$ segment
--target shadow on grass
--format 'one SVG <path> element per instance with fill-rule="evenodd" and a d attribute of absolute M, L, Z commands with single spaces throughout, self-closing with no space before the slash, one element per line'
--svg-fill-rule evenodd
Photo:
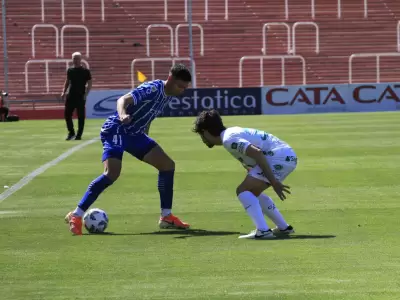
<path fill-rule="evenodd" d="M 334 238 L 337 236 L 333 235 L 297 235 L 293 234 L 295 235 L 285 236 L 279 236 L 272 240 L 285 240 L 302 239 L 325 239 Z"/>
<path fill-rule="evenodd" d="M 109 232 L 93 234 L 86 234 L 84 235 L 105 236 L 131 236 L 154 235 L 179 235 L 174 238 L 180 239 L 184 239 L 189 237 L 204 236 L 224 236 L 228 235 L 241 234 L 240 232 L 222 231 L 213 231 L 197 229 L 187 230 L 172 230 L 158 231 L 143 233 L 121 233 Z"/>
<path fill-rule="evenodd" d="M 190 230 L 172 230 L 158 231 L 142 233 L 120 233 L 110 232 L 91 234 L 87 233 L 83 235 L 98 236 L 133 236 L 154 235 L 152 236 L 161 235 L 178 235 L 173 238 L 183 239 L 191 237 L 214 236 L 241 235 L 245 233 L 229 231 L 214 231 L 199 229 L 192 229 Z M 289 236 L 279 236 L 271 240 L 280 240 L 303 239 L 324 239 L 335 238 L 335 235 L 293 235 Z"/>

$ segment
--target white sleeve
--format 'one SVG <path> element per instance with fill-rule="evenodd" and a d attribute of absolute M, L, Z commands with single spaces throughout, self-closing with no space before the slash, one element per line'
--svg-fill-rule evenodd
<path fill-rule="evenodd" d="M 230 152 L 236 152 L 245 155 L 246 151 L 246 150 L 251 144 L 250 142 L 242 138 L 237 137 L 233 137 L 228 139 L 223 143 L 225 148 Z"/>

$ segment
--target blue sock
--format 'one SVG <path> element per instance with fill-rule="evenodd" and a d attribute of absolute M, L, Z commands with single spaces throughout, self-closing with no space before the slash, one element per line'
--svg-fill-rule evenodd
<path fill-rule="evenodd" d="M 100 176 L 92 181 L 83 197 L 80 202 L 79 201 L 78 207 L 85 211 L 93 204 L 101 193 L 109 186 L 113 184 L 113 181 L 105 175 L 103 174 Z"/>
<path fill-rule="evenodd" d="M 174 170 L 169 170 L 171 171 L 161 171 L 159 172 L 158 181 L 158 186 L 160 197 L 160 199 L 161 209 L 165 209 L 169 210 L 172 208 L 173 196 L 174 174 Z"/>

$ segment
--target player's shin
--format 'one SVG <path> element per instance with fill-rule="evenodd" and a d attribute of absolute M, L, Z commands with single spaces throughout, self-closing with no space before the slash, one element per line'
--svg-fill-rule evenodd
<path fill-rule="evenodd" d="M 252 193 L 248 191 L 246 191 L 239 194 L 238 197 L 240 201 L 245 209 L 247 213 L 251 218 L 253 222 L 257 229 L 265 231 L 270 229 L 269 228 L 264 218 L 263 212 L 257 197 Z"/>
<path fill-rule="evenodd" d="M 161 215 L 164 217 L 167 216 L 171 213 L 173 198 L 174 173 L 174 170 L 170 170 L 168 171 L 161 171 L 159 172 L 158 181 L 158 188 L 160 196 Z"/>
<path fill-rule="evenodd" d="M 113 182 L 110 178 L 103 174 L 100 176 L 92 181 L 80 202 L 79 202 L 78 206 L 73 213 L 78 216 L 83 216 L 84 212 L 93 204 L 101 193 L 108 187 L 113 184 Z"/>
<path fill-rule="evenodd" d="M 260 194 L 258 198 L 260 204 L 262 208 L 262 210 L 265 214 L 272 222 L 276 224 L 279 229 L 286 229 L 289 225 L 285 220 L 283 216 L 275 205 L 272 199 L 268 196 L 264 194 Z"/>

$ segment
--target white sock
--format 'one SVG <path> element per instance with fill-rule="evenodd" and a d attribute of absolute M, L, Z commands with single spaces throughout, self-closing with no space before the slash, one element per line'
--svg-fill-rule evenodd
<path fill-rule="evenodd" d="M 165 217 L 171 214 L 171 209 L 161 209 L 161 213 L 162 217 Z"/>
<path fill-rule="evenodd" d="M 264 194 L 261 194 L 258 198 L 263 211 L 268 218 L 276 224 L 279 229 L 285 229 L 289 226 L 280 212 L 276 207 L 272 199 L 268 196 Z"/>
<path fill-rule="evenodd" d="M 77 207 L 73 212 L 74 215 L 81 217 L 84 215 L 84 212 L 81 208 Z"/>
<path fill-rule="evenodd" d="M 252 193 L 248 191 L 246 191 L 239 194 L 238 197 L 240 201 L 245 209 L 247 213 L 251 218 L 257 229 L 262 230 L 268 230 L 269 228 L 264 217 L 260 204 L 256 196 Z"/>

